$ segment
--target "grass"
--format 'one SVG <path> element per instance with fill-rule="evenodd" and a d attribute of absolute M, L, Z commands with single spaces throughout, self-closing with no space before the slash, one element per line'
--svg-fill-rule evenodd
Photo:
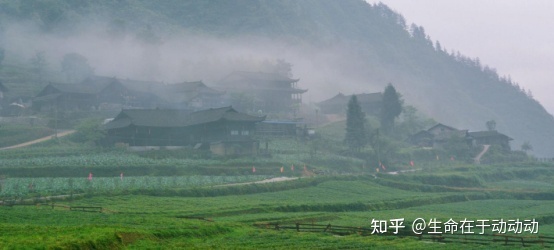
<path fill-rule="evenodd" d="M 44 137 L 52 135 L 55 131 L 50 128 L 39 126 L 17 125 L 19 126 L 11 125 L 2 125 L 0 128 L 0 147 L 5 147 L 12 146 Z"/>

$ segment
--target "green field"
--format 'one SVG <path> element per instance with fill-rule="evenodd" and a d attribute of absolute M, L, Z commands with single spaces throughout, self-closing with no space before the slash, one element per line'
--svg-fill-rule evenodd
<path fill-rule="evenodd" d="M 0 244 L 3 248 L 166 248 L 322 248 L 326 249 L 347 248 L 396 248 L 443 249 L 443 245 L 411 237 L 401 238 L 381 235 L 361 236 L 356 234 L 340 236 L 321 232 L 302 232 L 257 228 L 253 224 L 275 223 L 286 224 L 304 223 L 371 228 L 371 219 L 384 220 L 404 218 L 407 225 L 417 218 L 434 219 L 444 222 L 451 218 L 455 220 L 495 220 L 536 219 L 540 226 L 539 235 L 554 235 L 554 201 L 550 199 L 528 199 L 520 194 L 524 191 L 534 194 L 554 191 L 547 182 L 536 184 L 536 180 L 528 179 L 503 180 L 495 182 L 483 180 L 483 188 L 470 190 L 456 189 L 441 191 L 407 190 L 380 184 L 379 180 L 404 181 L 425 180 L 429 173 L 414 173 L 391 176 L 377 175 L 321 177 L 306 178 L 279 183 L 216 187 L 199 187 L 177 186 L 165 189 L 146 195 L 135 192 L 112 194 L 104 192 L 91 193 L 83 197 L 55 201 L 52 207 L 52 203 L 30 206 L 1 206 L 0 221 L 1 225 Z M 103 213 L 72 211 L 67 207 L 84 207 L 95 206 L 102 207 Z M 471 176 L 454 170 L 443 170 L 434 177 L 448 178 L 448 171 L 454 176 Z M 472 248 L 506 248 L 500 244 L 470 246 Z M 466 244 L 449 243 L 449 248 L 468 249 Z M 222 177 L 205 177 L 204 181 L 226 180 Z M 208 197 L 198 197 L 197 193 L 185 192 L 194 189 Z M 512 193 L 509 188 L 510 184 L 519 186 Z M 502 192 L 497 190 L 491 191 L 491 187 L 502 188 Z M 227 182 L 232 182 L 236 177 L 227 177 Z M 419 182 L 420 185 L 436 186 Z M 211 193 L 205 190 L 220 190 Z M 539 170 L 545 166 L 534 166 Z M 226 188 L 233 192 L 223 192 Z"/>

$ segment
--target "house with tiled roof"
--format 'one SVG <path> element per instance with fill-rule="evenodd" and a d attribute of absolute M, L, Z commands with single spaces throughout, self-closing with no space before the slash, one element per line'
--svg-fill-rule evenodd
<path fill-rule="evenodd" d="M 439 123 L 426 130 L 421 131 L 411 136 L 409 140 L 414 145 L 425 147 L 442 148 L 450 139 L 455 138 L 467 139 L 468 130 L 460 130 L 453 127 Z"/>
<path fill-rule="evenodd" d="M 266 117 L 251 116 L 237 111 L 231 107 L 223 107 L 192 112 L 188 110 L 162 109 L 129 109 L 123 110 L 111 121 L 104 125 L 107 135 L 104 143 L 108 145 L 123 144 L 131 146 L 152 147 L 185 146 L 209 148 L 213 153 L 221 155 L 238 154 L 257 154 L 258 142 L 252 139 L 256 123 L 263 121 Z"/>
<path fill-rule="evenodd" d="M 513 139 L 506 135 L 499 132 L 495 130 L 490 130 L 486 131 L 469 132 L 468 137 L 471 141 L 473 146 L 484 145 L 497 145 L 501 146 L 504 150 L 511 150 L 509 143 Z"/>
<path fill-rule="evenodd" d="M 85 110 L 98 109 L 102 103 L 123 104 L 127 101 L 130 91 L 118 81 L 114 77 L 111 80 L 99 82 L 88 82 L 85 84 L 59 83 L 51 82 L 36 95 L 33 99 L 33 109 L 40 111 L 44 111 L 56 108 L 59 110 Z"/>
<path fill-rule="evenodd" d="M 427 147 L 440 148 L 452 138 L 460 138 L 465 140 L 470 145 L 474 147 L 486 145 L 498 145 L 507 150 L 510 150 L 509 142 L 514 139 L 495 130 L 483 131 L 470 132 L 467 130 L 461 130 L 439 123 L 426 130 L 423 130 L 413 135 L 408 140 L 414 145 L 422 147 Z"/>

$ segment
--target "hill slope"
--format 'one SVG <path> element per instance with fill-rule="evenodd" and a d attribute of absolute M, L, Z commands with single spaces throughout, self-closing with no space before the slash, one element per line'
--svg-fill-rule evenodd
<path fill-rule="evenodd" d="M 310 88 L 308 96 L 315 101 L 330 97 L 338 92 L 360 92 L 381 91 L 388 82 L 393 83 L 408 102 L 438 121 L 461 129 L 484 130 L 486 121 L 495 120 L 499 131 L 513 137 L 512 147 L 518 150 L 523 141 L 529 141 L 538 156 L 554 156 L 554 118 L 536 101 L 510 80 L 501 77 L 491 68 L 481 65 L 478 59 L 471 59 L 457 53 L 450 52 L 429 40 L 422 27 L 406 25 L 403 17 L 382 4 L 372 5 L 360 0 L 313 0 L 297 1 L 293 0 L 273 1 L 268 0 L 204 1 L 98 1 L 94 3 L 75 1 L 0 1 L 0 15 L 4 23 L 25 21 L 35 23 L 41 32 L 62 37 L 82 35 L 83 31 L 79 27 L 91 23 L 108 23 L 122 19 L 126 25 L 126 32 L 140 33 L 147 24 L 166 41 L 161 49 L 171 47 L 171 39 L 181 34 L 185 36 L 205 36 L 218 40 L 218 43 L 204 43 L 200 46 L 187 44 L 195 49 L 202 48 L 210 52 L 222 44 L 230 44 L 242 51 L 262 51 L 264 58 L 283 57 L 292 64 L 295 77 L 301 78 L 300 84 Z M 203 79 L 212 80 L 208 74 L 198 76 Z M 228 52 L 234 49 L 219 49 Z M 100 59 L 92 60 L 98 63 Z M 191 70 L 189 76 L 195 73 Z M 223 72 L 214 75 L 221 76 Z"/>

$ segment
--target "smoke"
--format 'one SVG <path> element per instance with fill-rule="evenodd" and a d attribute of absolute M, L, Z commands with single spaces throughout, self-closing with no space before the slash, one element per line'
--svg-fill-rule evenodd
<path fill-rule="evenodd" d="M 281 60 L 291 64 L 291 78 L 300 79 L 297 87 L 309 90 L 304 96 L 304 102 L 317 102 L 331 97 L 340 91 L 347 94 L 354 93 L 381 91 L 386 82 L 367 82 L 367 79 L 379 79 L 378 75 L 367 76 L 371 70 L 360 68 L 364 64 L 355 47 L 343 42 L 327 45 L 323 48 L 303 42 L 295 42 L 251 36 L 220 38 L 213 36 L 186 32 L 174 33 L 163 32 L 150 29 L 136 32 L 123 31 L 115 35 L 110 31 L 110 23 L 98 23 L 83 25 L 77 34 L 67 35 L 45 33 L 31 23 L 10 23 L 4 27 L 3 35 L 0 42 L 12 59 L 24 64 L 38 51 L 44 52 L 50 70 L 61 71 L 60 62 L 66 53 L 77 53 L 85 56 L 97 75 L 129 79 L 159 81 L 167 83 L 202 80 L 209 86 L 217 87 L 217 83 L 228 74 L 234 71 L 268 71 Z"/>

